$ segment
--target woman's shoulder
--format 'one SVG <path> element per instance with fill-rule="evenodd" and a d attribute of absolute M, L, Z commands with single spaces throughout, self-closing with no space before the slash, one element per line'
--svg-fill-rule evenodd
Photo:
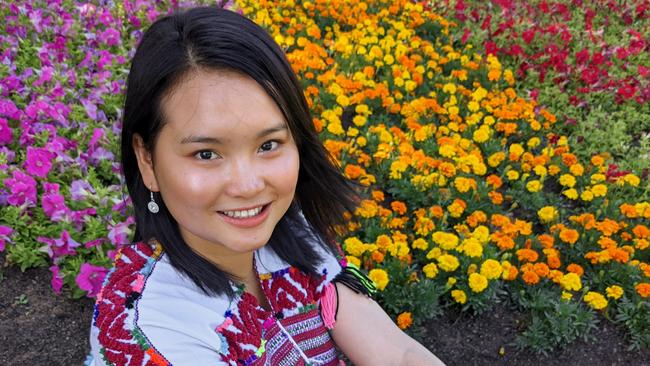
<path fill-rule="evenodd" d="M 221 347 L 220 339 L 214 329 L 223 322 L 223 313 L 229 304 L 227 298 L 207 296 L 191 281 L 176 271 L 157 244 L 137 243 L 122 248 L 116 257 L 114 268 L 109 273 L 96 302 L 91 333 L 91 344 L 95 364 L 123 364 L 128 359 L 128 364 L 138 365 L 153 361 L 155 365 L 178 364 L 190 357 L 200 363 L 216 363 L 220 360 L 219 351 Z"/>

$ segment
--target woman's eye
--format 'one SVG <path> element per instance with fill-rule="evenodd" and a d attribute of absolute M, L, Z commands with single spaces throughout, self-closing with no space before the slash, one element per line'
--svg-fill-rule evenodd
<path fill-rule="evenodd" d="M 263 152 L 266 152 L 274 150 L 278 147 L 278 142 L 276 141 L 269 141 L 265 142 L 261 145 L 259 150 Z"/>
<path fill-rule="evenodd" d="M 197 159 L 202 160 L 211 160 L 219 158 L 219 155 L 212 151 L 201 151 L 197 153 L 196 152 L 195 156 Z"/>

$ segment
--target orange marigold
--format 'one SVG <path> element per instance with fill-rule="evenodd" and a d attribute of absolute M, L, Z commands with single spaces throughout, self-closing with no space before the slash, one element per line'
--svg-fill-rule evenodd
<path fill-rule="evenodd" d="M 573 229 L 565 229 L 567 228 L 560 230 L 560 234 L 559 236 L 562 241 L 566 243 L 572 244 L 576 243 L 579 237 L 579 232 Z"/>
<path fill-rule="evenodd" d="M 543 248 L 552 248 L 554 243 L 554 237 L 550 235 L 546 234 L 542 234 L 538 236 L 538 239 Z"/>
<path fill-rule="evenodd" d="M 522 278 L 525 283 L 529 285 L 534 285 L 540 282 L 540 277 L 533 271 L 524 271 L 522 275 Z"/>
<path fill-rule="evenodd" d="M 488 196 L 493 204 L 497 205 L 501 205 L 503 202 L 503 196 L 500 192 L 494 191 L 490 191 L 488 194 Z"/>
<path fill-rule="evenodd" d="M 392 203 L 391 201 L 391 206 L 392 210 L 401 215 L 403 215 L 406 213 L 407 209 L 406 205 L 403 202 L 399 201 L 393 201 Z"/>
<path fill-rule="evenodd" d="M 371 255 L 371 257 L 376 263 L 380 263 L 383 262 L 384 258 L 384 254 L 379 251 L 373 251 Z"/>
<path fill-rule="evenodd" d="M 635 288 L 637 292 L 641 297 L 646 298 L 650 297 L 650 283 L 640 283 L 636 285 Z"/>
<path fill-rule="evenodd" d="M 567 271 L 570 272 L 574 273 L 580 276 L 582 276 L 584 272 L 583 268 L 579 265 L 574 263 L 572 263 L 567 266 Z"/>
<path fill-rule="evenodd" d="M 637 212 L 634 206 L 635 205 L 627 204 L 625 203 L 620 206 L 620 210 L 623 215 L 629 218 L 633 218 L 637 217 Z"/>
<path fill-rule="evenodd" d="M 522 262 L 534 262 L 538 260 L 539 255 L 535 250 L 529 249 L 518 249 L 516 253 L 519 261 Z"/>
<path fill-rule="evenodd" d="M 647 226 L 640 224 L 634 227 L 632 231 L 637 238 L 644 239 L 648 237 L 650 237 L 650 230 Z"/>
<path fill-rule="evenodd" d="M 546 277 L 549 273 L 549 267 L 544 263 L 536 263 L 534 266 L 534 270 L 536 274 L 537 274 L 541 277 Z"/>
<path fill-rule="evenodd" d="M 548 267 L 549 267 L 552 269 L 556 269 L 560 267 L 561 266 L 561 262 L 559 257 L 555 256 L 551 256 L 547 258 Z"/>
<path fill-rule="evenodd" d="M 397 324 L 399 328 L 403 330 L 409 328 L 412 324 L 413 321 L 411 312 L 404 312 L 400 314 L 399 314 L 397 318 Z"/>

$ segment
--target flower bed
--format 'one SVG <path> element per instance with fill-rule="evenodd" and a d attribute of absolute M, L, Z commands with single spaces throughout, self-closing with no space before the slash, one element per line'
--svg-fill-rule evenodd
<path fill-rule="evenodd" d="M 458 41 L 459 26 L 423 5 L 405 1 L 315 1 L 298 4 L 290 1 L 239 1 L 235 7 L 268 30 L 287 53 L 304 86 L 321 139 L 349 178 L 359 182 L 364 198 L 346 228 L 341 228 L 341 242 L 349 261 L 363 267 L 379 288 L 379 300 L 403 329 L 413 330 L 446 307 L 457 306 L 466 311 L 481 312 L 503 301 L 531 313 L 530 321 L 520 338 L 522 344 L 542 352 L 567 344 L 596 326 L 597 312 L 628 327 L 632 348 L 650 346 L 650 248 L 650 207 L 640 186 L 648 183 L 635 174 L 611 169 L 608 151 L 583 157 L 559 127 L 555 111 L 564 111 L 564 105 L 545 107 L 522 93 L 516 70 L 505 68 L 499 58 L 478 53 L 469 45 Z M 0 250 L 7 250 L 7 260 L 22 267 L 50 266 L 53 289 L 71 288 L 73 296 L 95 296 L 116 248 L 128 242 L 133 222 L 120 182 L 116 160 L 121 101 L 128 59 L 143 27 L 169 8 L 142 2 L 102 7 L 68 2 L 0 5 L 3 63 L 0 67 L 0 148 L 1 180 Z"/>
<path fill-rule="evenodd" d="M 515 89 L 557 112 L 560 130 L 569 135 L 580 156 L 587 158 L 595 153 L 608 152 L 626 169 L 633 169 L 647 176 L 650 165 L 650 66 L 650 0 L 621 1 L 605 0 L 518 1 L 504 0 L 482 1 L 448 0 L 439 3 L 439 12 L 459 23 L 455 36 L 459 42 L 473 44 L 485 54 L 495 54 L 504 65 L 513 69 L 519 80 Z"/>

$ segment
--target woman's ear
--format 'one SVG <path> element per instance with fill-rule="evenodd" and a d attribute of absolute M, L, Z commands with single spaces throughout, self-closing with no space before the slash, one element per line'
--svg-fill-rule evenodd
<path fill-rule="evenodd" d="M 159 191 L 157 182 L 154 171 L 152 156 L 151 152 L 147 150 L 147 149 L 141 136 L 134 133 L 132 141 L 132 147 L 134 150 L 136 156 L 139 169 L 144 183 L 147 188 L 155 192 Z"/>

